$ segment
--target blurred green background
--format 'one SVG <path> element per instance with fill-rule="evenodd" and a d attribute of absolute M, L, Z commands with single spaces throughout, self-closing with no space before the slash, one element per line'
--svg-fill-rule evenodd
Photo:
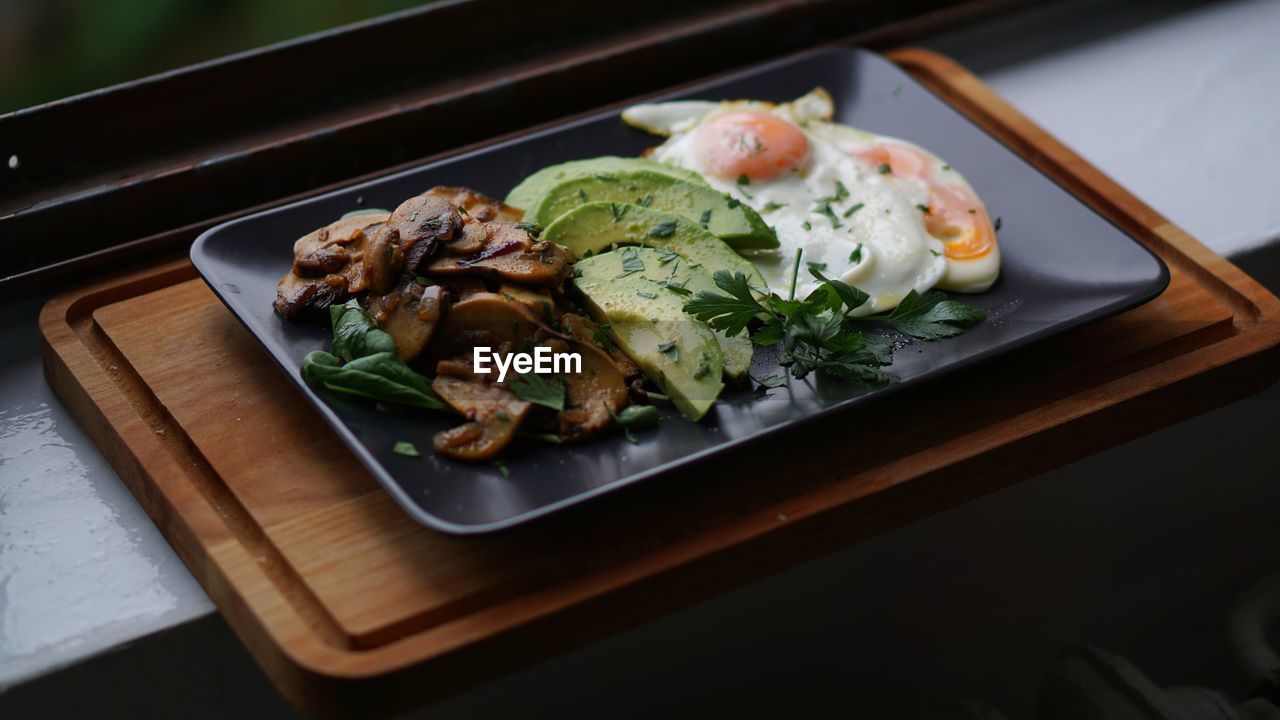
<path fill-rule="evenodd" d="M 0 0 L 0 114 L 194 63 L 288 39 L 340 25 L 424 4 L 421 0 Z"/>

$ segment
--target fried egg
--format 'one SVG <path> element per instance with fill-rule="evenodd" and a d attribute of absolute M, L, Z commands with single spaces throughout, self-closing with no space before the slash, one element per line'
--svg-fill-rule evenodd
<path fill-rule="evenodd" d="M 809 268 L 859 288 L 871 297 L 856 313 L 867 314 L 891 310 L 912 290 L 922 293 L 934 287 L 961 292 L 982 292 L 994 284 L 999 272 L 999 252 L 988 211 L 964 177 L 933 154 L 909 142 L 832 122 L 833 102 L 820 87 L 793 102 L 776 104 L 759 101 L 681 101 L 633 106 L 622 113 L 626 123 L 668 139 L 649 153 L 649 158 L 699 172 L 708 183 L 757 210 L 776 231 L 780 248 L 748 255 L 774 290 L 786 295 L 798 253 L 803 261 L 796 282 L 796 297 L 803 297 L 819 285 Z"/>

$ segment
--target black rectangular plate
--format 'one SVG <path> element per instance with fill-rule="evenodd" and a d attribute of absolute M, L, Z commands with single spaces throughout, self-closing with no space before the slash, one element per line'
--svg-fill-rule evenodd
<path fill-rule="evenodd" d="M 702 458 L 819 417 L 846 415 L 871 398 L 892 397 L 897 389 L 1149 301 L 1167 287 L 1168 271 L 1158 258 L 879 55 L 854 49 L 825 48 L 766 64 L 659 98 L 791 100 L 820 85 L 835 97 L 837 121 L 877 133 L 904 138 L 928 148 L 964 174 L 1002 223 L 1002 278 L 991 291 L 965 299 L 989 312 L 989 320 L 958 338 L 901 349 L 892 370 L 903 382 L 883 388 L 827 382 L 811 375 L 756 401 L 749 390 L 728 390 L 704 420 L 694 425 L 668 410 L 660 429 L 643 433 L 634 446 L 619 434 L 563 448 L 521 439 L 505 453 L 509 476 L 490 465 L 465 465 L 430 453 L 430 435 L 457 421 L 427 412 L 384 412 L 367 405 L 318 394 L 302 381 L 299 370 L 304 354 L 327 347 L 331 336 L 327 325 L 283 321 L 272 309 L 276 282 L 289 266 L 293 240 L 361 206 L 390 208 L 434 185 L 466 186 L 499 197 L 529 173 L 552 163 L 607 154 L 636 155 L 657 141 L 624 125 L 613 110 L 219 226 L 197 238 L 190 257 L 203 277 L 381 483 L 412 516 L 429 527 L 452 533 L 481 533 L 515 525 Z M 426 451 L 419 460 L 393 454 L 392 447 L 398 440 L 410 440 Z M 759 352 L 753 374 L 776 374 L 768 349 Z"/>

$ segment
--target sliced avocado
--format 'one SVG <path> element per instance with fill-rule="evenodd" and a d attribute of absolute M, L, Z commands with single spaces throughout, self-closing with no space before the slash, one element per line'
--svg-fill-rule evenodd
<path fill-rule="evenodd" d="M 693 294 L 699 291 L 722 292 L 716 285 L 711 273 L 700 265 L 692 264 L 689 260 L 669 249 L 660 250 L 642 247 L 633 249 L 644 268 L 635 274 L 654 282 L 656 287 L 661 288 L 661 293 L 677 295 L 682 303 L 687 302 Z M 745 335 L 729 337 L 722 332 L 713 329 L 724 356 L 724 372 L 726 376 L 735 379 L 745 378 L 749 370 L 753 354 L 753 342 Z"/>
<path fill-rule="evenodd" d="M 675 213 L 694 223 L 701 225 L 735 249 L 765 249 L 779 247 L 776 235 L 754 210 L 737 200 L 706 185 L 691 183 L 651 171 L 631 171 L 582 177 L 562 181 L 543 194 L 526 212 L 525 220 L 548 226 L 566 212 L 588 202 L 630 203 Z"/>
<path fill-rule="evenodd" d="M 546 167 L 528 176 L 509 192 L 505 200 L 508 205 L 523 209 L 531 208 L 542 195 L 563 181 L 600 174 L 614 174 L 639 170 L 647 170 L 698 184 L 706 185 L 704 178 L 696 172 L 679 167 L 642 158 L 611 156 L 603 156 L 589 159 L 571 161 Z"/>
<path fill-rule="evenodd" d="M 614 245 L 637 245 L 672 250 L 711 273 L 723 269 L 732 273 L 741 272 L 749 278 L 752 284 L 764 290 L 768 287 L 756 267 L 708 231 L 676 214 L 626 203 L 592 202 L 573 209 L 545 228 L 541 237 L 571 250 L 580 258 L 603 251 Z"/>
<path fill-rule="evenodd" d="M 573 283 L 582 294 L 587 308 L 596 319 L 608 324 L 616 343 L 670 399 L 681 414 L 694 422 L 704 416 L 724 387 L 721 376 L 725 359 L 718 341 L 710 327 L 683 313 L 683 298 L 662 288 L 632 268 L 637 252 L 635 248 L 624 248 L 618 251 L 601 254 L 576 262 Z"/>

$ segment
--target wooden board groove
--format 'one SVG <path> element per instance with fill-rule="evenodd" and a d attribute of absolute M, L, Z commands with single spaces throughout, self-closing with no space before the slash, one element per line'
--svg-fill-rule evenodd
<path fill-rule="evenodd" d="M 900 402 L 878 406 L 877 424 L 854 449 L 835 429 L 810 429 L 786 439 L 825 449 L 798 462 L 755 448 L 631 488 L 555 517 L 492 536 L 461 538 L 434 533 L 413 523 L 372 480 L 184 261 L 110 278 L 52 299 L 40 317 L 49 380 L 282 691 L 313 713 L 374 716 L 420 702 L 933 512 L 1259 389 L 1280 376 L 1280 301 L 1032 125 L 957 65 L 922 50 L 902 50 L 891 55 L 927 85 L 1162 256 L 1172 271 L 1169 289 L 1148 305 L 902 393 Z"/>

